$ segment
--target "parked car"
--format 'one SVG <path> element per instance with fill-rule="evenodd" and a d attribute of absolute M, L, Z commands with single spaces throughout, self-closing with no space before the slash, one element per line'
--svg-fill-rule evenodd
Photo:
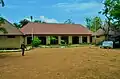
<path fill-rule="evenodd" d="M 101 45 L 100 44 L 100 48 L 113 48 L 114 44 L 114 42 L 112 41 L 103 41 Z"/>
<path fill-rule="evenodd" d="M 115 41 L 114 44 L 114 48 L 120 48 L 120 41 Z"/>

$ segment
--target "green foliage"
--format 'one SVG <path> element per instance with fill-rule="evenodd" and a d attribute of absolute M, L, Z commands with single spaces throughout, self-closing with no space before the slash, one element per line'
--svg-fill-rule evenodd
<path fill-rule="evenodd" d="M 0 27 L 2 23 L 3 25 L 5 23 L 5 19 L 1 17 L 0 18 Z"/>
<path fill-rule="evenodd" d="M 112 9 L 110 14 L 112 18 L 113 22 L 113 24 L 116 26 L 113 26 L 117 29 L 120 28 L 120 0 L 115 0 L 114 3 L 114 5 Z"/>
<path fill-rule="evenodd" d="M 86 25 L 88 29 L 90 29 L 92 25 L 92 18 L 86 18 Z"/>
<path fill-rule="evenodd" d="M 110 28 L 116 29 L 113 31 L 120 29 L 120 0 L 105 0 L 103 4 L 104 4 L 104 9 L 103 7 L 102 11 L 98 12 L 100 13 L 106 17 L 106 20 L 108 28 L 107 30 L 103 30 L 106 31 L 106 39 L 108 39 L 109 32 Z"/>
<path fill-rule="evenodd" d="M 86 18 L 86 22 L 87 28 L 94 32 L 100 28 L 101 28 L 102 24 L 102 22 L 101 18 L 96 16 L 97 17 L 91 18 Z"/>
<path fill-rule="evenodd" d="M 75 24 L 74 21 L 73 23 L 71 19 L 69 19 L 65 21 L 64 24 Z"/>
<path fill-rule="evenodd" d="M 19 22 L 21 27 L 22 27 L 30 22 L 29 20 L 25 19 L 24 19 Z"/>
<path fill-rule="evenodd" d="M 100 13 L 106 17 L 107 29 L 103 31 L 107 32 L 106 33 L 106 40 L 107 40 L 109 36 L 109 32 L 111 25 L 111 24 L 113 20 L 111 14 L 113 8 L 116 0 L 105 0 L 103 4 L 104 4 L 104 9 L 103 7 L 102 11 L 98 12 Z"/>
<path fill-rule="evenodd" d="M 43 21 L 42 23 L 48 23 L 44 21 Z"/>
<path fill-rule="evenodd" d="M 5 5 L 3 0 L 0 0 L 0 4 L 1 4 L 3 8 Z"/>
<path fill-rule="evenodd" d="M 21 24 L 15 23 L 12 24 L 17 28 L 21 28 Z"/>
<path fill-rule="evenodd" d="M 5 19 L 1 17 L 0 18 L 0 26 L 3 24 L 5 24 Z M 4 33 L 8 33 L 6 29 L 4 27 L 0 27 L 0 31 L 2 31 Z"/>
<path fill-rule="evenodd" d="M 42 21 L 40 20 L 36 20 L 33 22 L 38 23 L 42 23 Z"/>
<path fill-rule="evenodd" d="M 61 40 L 61 44 L 64 45 L 62 44 L 66 45 L 67 44 L 65 40 Z"/>
<path fill-rule="evenodd" d="M 32 44 L 33 47 L 38 47 L 40 45 L 41 41 L 36 35 L 33 39 Z"/>
<path fill-rule="evenodd" d="M 6 29 L 2 27 L 0 27 L 0 31 L 2 31 L 4 33 L 8 33 Z"/>
<path fill-rule="evenodd" d="M 100 17 L 97 17 L 93 18 L 93 24 L 91 28 L 92 31 L 94 32 L 99 29 L 100 29 L 100 28 L 102 25 L 102 21 Z M 97 27 L 96 28 L 96 29 L 93 28 Z"/>
<path fill-rule="evenodd" d="M 31 22 L 33 20 L 33 16 L 30 16 Z"/>
<path fill-rule="evenodd" d="M 58 40 L 53 36 L 52 37 L 51 35 L 50 40 Z"/>
<path fill-rule="evenodd" d="M 47 23 L 45 21 L 37 20 L 33 21 L 36 23 Z"/>
<path fill-rule="evenodd" d="M 53 36 L 51 36 L 47 39 L 50 41 L 58 40 Z"/>
<path fill-rule="evenodd" d="M 24 20 L 19 21 L 19 23 L 13 23 L 13 25 L 17 28 L 21 28 L 25 25 L 29 23 L 30 21 L 26 19 L 22 19 Z"/>

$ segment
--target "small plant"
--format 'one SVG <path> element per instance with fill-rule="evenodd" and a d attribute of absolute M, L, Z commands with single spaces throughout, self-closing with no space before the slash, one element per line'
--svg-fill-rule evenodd
<path fill-rule="evenodd" d="M 63 45 L 65 45 L 66 47 L 67 43 L 65 40 L 61 40 L 61 45 L 65 46 Z"/>
<path fill-rule="evenodd" d="M 53 36 L 52 37 L 51 35 L 50 40 L 58 40 Z"/>
<path fill-rule="evenodd" d="M 51 36 L 48 38 L 50 42 L 55 42 L 57 40 L 55 36 Z"/>
<path fill-rule="evenodd" d="M 33 47 L 38 47 L 40 45 L 41 41 L 36 35 L 33 39 L 32 44 Z"/>

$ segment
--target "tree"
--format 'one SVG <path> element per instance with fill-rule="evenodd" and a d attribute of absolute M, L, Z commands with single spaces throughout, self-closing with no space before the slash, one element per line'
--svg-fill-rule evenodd
<path fill-rule="evenodd" d="M 0 26 L 1 26 L 1 24 L 4 24 L 5 23 L 5 19 L 1 17 L 0 17 Z M 1 31 L 4 33 L 8 33 L 6 29 L 3 27 L 0 27 L 0 30 Z M 3 0 L 0 0 L 0 4 L 1 4 L 3 8 L 5 5 Z"/>
<path fill-rule="evenodd" d="M 33 17 L 33 16 L 30 16 L 31 21 L 32 23 Z"/>
<path fill-rule="evenodd" d="M 96 32 L 100 27 L 101 29 L 102 23 L 102 21 L 100 17 L 97 16 L 93 18 L 86 18 L 86 22 L 87 28 L 94 32 Z"/>
<path fill-rule="evenodd" d="M 86 18 L 86 25 L 89 30 L 90 30 L 90 29 L 92 25 L 92 19 L 90 18 Z"/>
<path fill-rule="evenodd" d="M 3 8 L 5 5 L 3 0 L 0 0 L 0 4 L 1 4 Z"/>
<path fill-rule="evenodd" d="M 44 21 L 43 21 L 42 23 L 48 23 Z"/>
<path fill-rule="evenodd" d="M 0 31 L 4 33 L 4 34 L 9 32 L 7 32 L 7 31 L 4 27 L 0 27 Z"/>
<path fill-rule="evenodd" d="M 40 45 L 41 41 L 36 35 L 33 39 L 32 44 L 32 46 L 37 47 Z"/>
<path fill-rule="evenodd" d="M 114 3 L 114 5 L 111 11 L 111 13 L 110 13 L 113 20 L 114 27 L 117 29 L 120 29 L 120 0 L 115 0 Z"/>
<path fill-rule="evenodd" d="M 113 19 L 111 15 L 112 10 L 113 12 L 114 5 L 115 5 L 117 0 L 104 0 L 106 1 L 102 4 L 104 4 L 104 9 L 103 7 L 102 11 L 98 12 L 100 13 L 106 17 L 106 21 L 108 28 L 107 26 L 107 30 L 103 30 L 106 32 L 105 37 L 106 35 L 106 40 L 108 40 L 110 27 L 111 27 L 111 22 L 112 24 Z"/>
<path fill-rule="evenodd" d="M 38 23 L 42 23 L 42 21 L 40 20 L 36 20 L 33 22 Z"/>
<path fill-rule="evenodd" d="M 25 19 L 22 20 L 18 22 L 20 23 L 13 23 L 14 26 L 19 29 L 20 28 L 21 28 L 30 22 L 29 20 Z"/>
<path fill-rule="evenodd" d="M 99 29 L 100 29 L 102 25 L 102 21 L 101 18 L 96 16 L 97 17 L 93 18 L 92 25 L 90 29 L 94 32 L 95 32 Z"/>
<path fill-rule="evenodd" d="M 65 21 L 64 24 L 75 24 L 74 21 L 73 23 L 71 19 L 69 19 Z"/>
<path fill-rule="evenodd" d="M 17 23 L 13 23 L 14 26 L 19 29 L 20 27 L 21 29 L 21 25 Z"/>
<path fill-rule="evenodd" d="M 0 18 L 0 26 L 3 24 L 5 24 L 5 19 L 1 17 Z M 0 27 L 0 31 L 2 31 L 4 33 L 8 33 L 6 29 L 4 27 Z"/>
<path fill-rule="evenodd" d="M 21 20 L 20 23 L 19 21 L 21 28 L 25 25 L 29 23 L 30 21 L 26 19 Z"/>
<path fill-rule="evenodd" d="M 5 19 L 1 17 L 0 18 L 0 26 L 3 24 L 5 24 Z"/>

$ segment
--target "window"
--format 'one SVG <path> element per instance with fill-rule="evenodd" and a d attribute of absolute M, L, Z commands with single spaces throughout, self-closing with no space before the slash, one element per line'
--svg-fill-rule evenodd
<path fill-rule="evenodd" d="M 15 38 L 15 36 L 7 36 L 7 38 Z"/>

